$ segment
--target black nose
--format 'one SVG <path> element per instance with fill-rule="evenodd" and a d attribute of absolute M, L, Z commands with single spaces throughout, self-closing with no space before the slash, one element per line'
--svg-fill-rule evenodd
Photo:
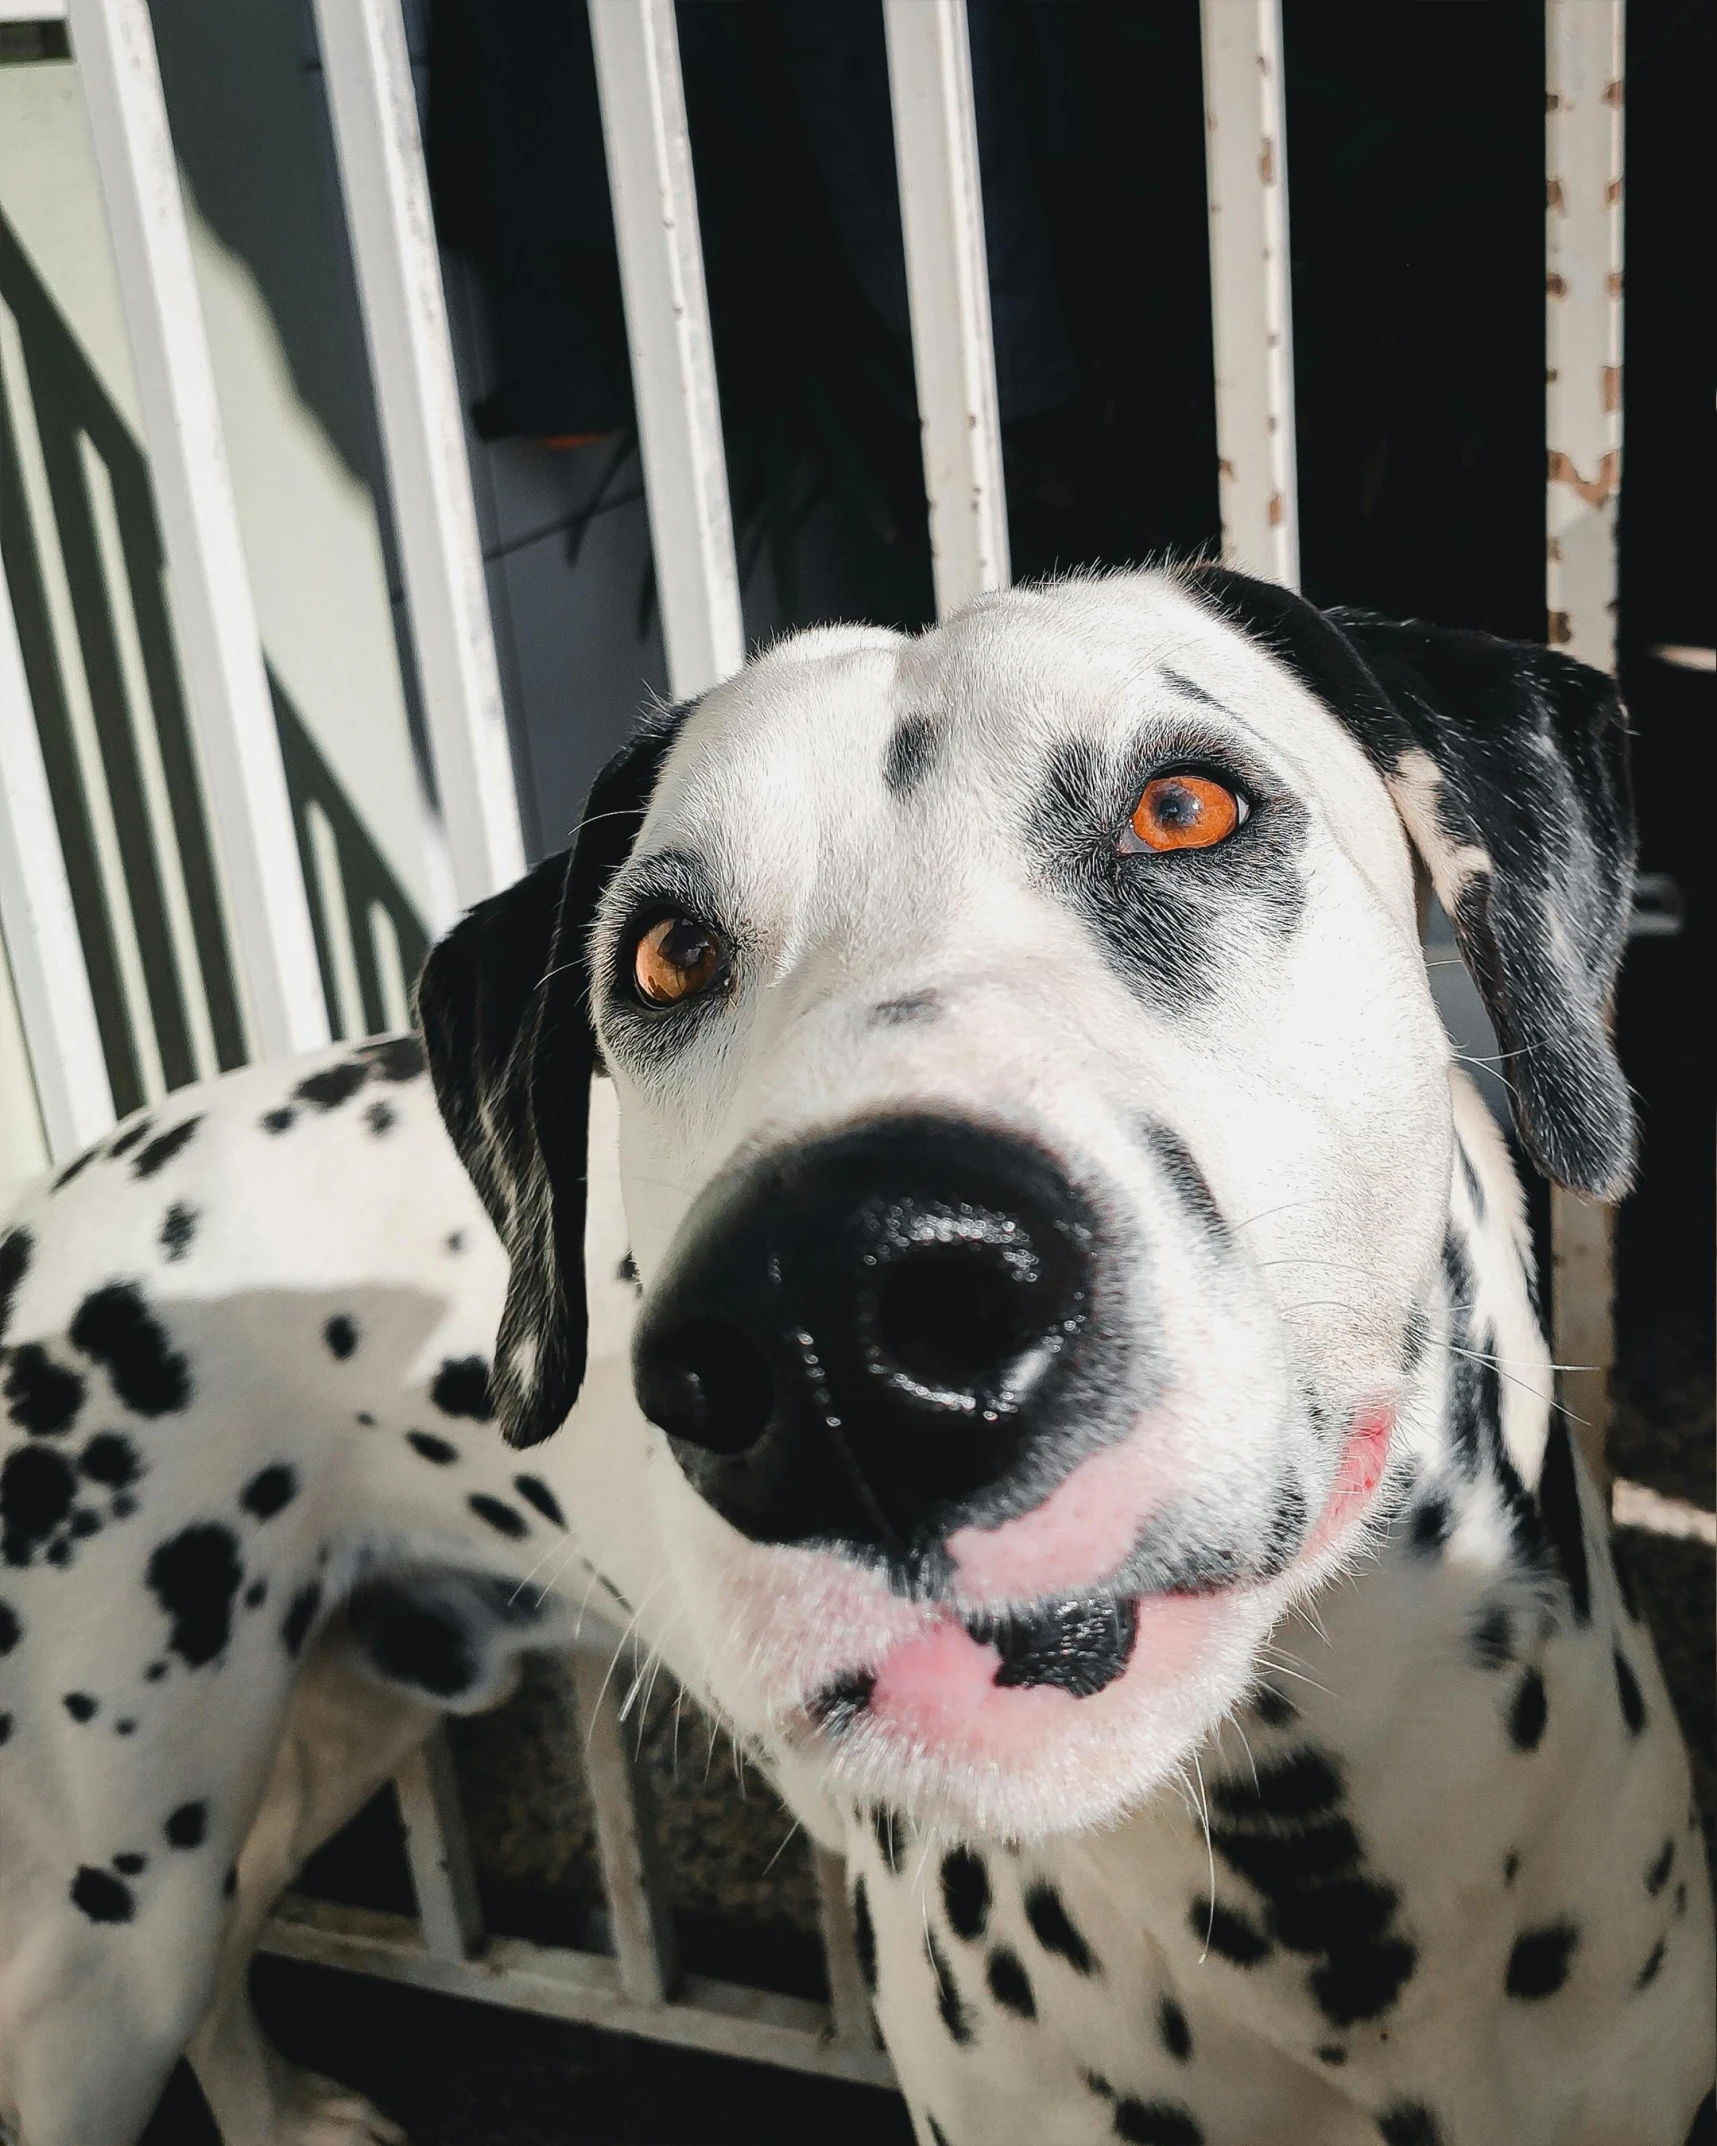
<path fill-rule="evenodd" d="M 976 1512 L 999 1484 L 1029 1472 L 1033 1451 L 1076 1407 L 1090 1367 L 1098 1234 L 1087 1202 L 1045 1155 L 1022 1141 L 952 1120 L 884 1119 L 816 1143 L 779 1151 L 708 1186 L 685 1221 L 667 1270 L 649 1295 L 634 1341 L 634 1379 L 641 1407 L 670 1437 L 683 1470 L 713 1505 L 755 1540 L 854 1542 L 898 1556 L 918 1551 Z"/>

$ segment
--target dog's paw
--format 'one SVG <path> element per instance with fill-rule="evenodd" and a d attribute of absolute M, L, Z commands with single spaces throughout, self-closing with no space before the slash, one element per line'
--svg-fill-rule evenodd
<path fill-rule="evenodd" d="M 405 2130 L 355 2090 L 317 2074 L 296 2069 L 281 2084 L 284 2088 L 279 2101 L 279 2123 L 271 2146 L 410 2146 Z"/>

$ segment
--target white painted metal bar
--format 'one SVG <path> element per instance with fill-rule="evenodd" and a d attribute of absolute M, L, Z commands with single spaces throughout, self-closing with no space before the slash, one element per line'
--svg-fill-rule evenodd
<path fill-rule="evenodd" d="M 1621 474 L 1622 381 L 1621 376 L 1624 0 L 1546 0 L 1546 283 L 1547 603 L 1550 642 L 1586 663 L 1613 673 L 1616 657 L 1616 526 Z M 1609 1379 L 1614 1360 L 1613 1212 L 1601 1203 L 1556 1188 L 1552 1196 L 1552 1320 L 1555 1361 L 1564 1365 L 1560 1391 L 1590 1461 L 1601 1473 L 1609 1413 Z"/>
<path fill-rule="evenodd" d="M 744 631 L 673 0 L 588 0 L 656 578 L 671 693 L 676 700 L 692 697 L 738 670 L 744 660 Z"/>
<path fill-rule="evenodd" d="M 1201 0 L 1219 481 L 1224 560 L 1243 571 L 1297 588 L 1299 552 L 1281 0 Z"/>
<path fill-rule="evenodd" d="M 145 0 L 70 0 L 69 17 L 129 335 L 186 674 L 188 706 L 210 803 L 213 839 L 229 901 L 240 974 L 255 1046 L 263 1054 L 294 1052 L 327 1041 L 328 1023 L 286 784 L 237 518 L 152 33 Z"/>
<path fill-rule="evenodd" d="M 647 1785 L 628 1753 L 613 1665 L 580 1648 L 571 1658 L 587 1780 L 595 1815 L 599 1852 L 620 1984 L 629 2001 L 648 2007 L 665 2003 L 679 1980 L 670 1905 L 659 1867 Z"/>
<path fill-rule="evenodd" d="M 471 1848 L 462 1810 L 455 1765 L 444 1725 L 439 1723 L 395 1773 L 394 1783 L 406 1837 L 407 1855 L 424 1943 L 433 1956 L 456 1961 L 473 1957 L 483 1948 L 485 1933 Z"/>
<path fill-rule="evenodd" d="M 0 24 L 15 24 L 65 20 L 68 9 L 68 0 L 0 0 Z"/>
<path fill-rule="evenodd" d="M 834 2035 L 826 2006 L 701 1976 L 687 1976 L 676 2002 L 637 2001 L 625 1993 L 616 1961 L 602 1956 L 496 1937 L 477 1961 L 450 1960 L 430 1954 L 411 1918 L 324 1903 L 288 1894 L 258 1940 L 262 1952 L 367 1974 L 451 1995 L 667 2043 L 880 2087 L 894 2086 L 893 2068 L 880 2048 L 855 2046 Z"/>
<path fill-rule="evenodd" d="M 1010 558 L 966 0 L 884 0 L 884 20 L 937 614 L 942 618 L 978 594 L 1008 586 Z"/>
<path fill-rule="evenodd" d="M 0 928 L 13 981 L 40 1114 L 51 1160 L 64 1161 L 98 1137 L 114 1122 L 114 1108 L 97 1020 L 31 703 L 9 590 L 0 573 Z"/>
<path fill-rule="evenodd" d="M 818 1899 L 818 1914 L 830 1994 L 830 2010 L 837 2039 L 856 2048 L 873 2049 L 877 2040 L 870 1999 L 858 1953 L 851 1898 L 848 1891 L 846 1862 L 842 1856 L 815 1846 L 812 1858 Z"/>
<path fill-rule="evenodd" d="M 419 678 L 458 906 L 467 907 L 522 875 L 525 854 L 414 90 L 399 0 L 315 0 L 316 22 L 383 444 Z M 449 915 L 429 920 L 435 932 L 452 923 Z"/>

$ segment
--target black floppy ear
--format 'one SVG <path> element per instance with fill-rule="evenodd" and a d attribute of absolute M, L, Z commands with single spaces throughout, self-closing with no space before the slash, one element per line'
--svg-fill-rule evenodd
<path fill-rule="evenodd" d="M 597 1050 L 589 1013 L 588 937 L 600 896 L 632 847 L 667 751 L 687 710 L 679 707 L 652 721 L 609 762 L 595 781 L 573 849 L 545 861 L 516 885 L 476 906 L 431 950 L 417 984 L 416 1014 L 441 1115 L 508 1253 L 510 1272 L 490 1380 L 495 1408 L 509 1444 L 528 1447 L 549 1436 L 566 1417 L 583 1383 L 589 1327 L 584 1268 L 589 1093 Z"/>
<path fill-rule="evenodd" d="M 1613 680 L 1554 651 L 1476 633 L 1386 621 L 1356 610 L 1319 611 L 1289 591 L 1215 567 L 1188 578 L 1225 618 L 1262 640 L 1347 726 L 1379 770 L 1451 923 L 1499 1039 L 1519 1137 L 1547 1176 L 1573 1189 L 1615 1199 L 1631 1182 L 1636 1134 L 1632 1101 L 1610 1038 L 1610 1008 L 1631 908 L 1636 850 L 1624 714 Z"/>

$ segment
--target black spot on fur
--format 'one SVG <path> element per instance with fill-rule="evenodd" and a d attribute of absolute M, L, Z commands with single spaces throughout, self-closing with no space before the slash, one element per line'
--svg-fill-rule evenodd
<path fill-rule="evenodd" d="M 238 1888 L 238 1875 L 236 1867 L 230 1864 L 222 1882 L 222 1896 L 226 1899 L 231 1899 L 236 1895 Z"/>
<path fill-rule="evenodd" d="M 296 1120 L 297 1112 L 289 1106 L 283 1105 L 269 1111 L 259 1121 L 263 1129 L 272 1135 L 279 1135 L 290 1129 Z"/>
<path fill-rule="evenodd" d="M 406 1433 L 406 1441 L 420 1456 L 437 1465 L 449 1465 L 459 1458 L 458 1448 L 445 1439 L 434 1434 L 414 1429 Z"/>
<path fill-rule="evenodd" d="M 1672 1838 L 1666 1837 L 1660 1850 L 1645 1875 L 1645 1886 L 1648 1896 L 1655 1897 L 1662 1891 L 1671 1873 L 1675 1856 L 1675 1844 Z M 6 1649 L 0 1645 L 0 1653 Z"/>
<path fill-rule="evenodd" d="M 363 1114 L 364 1123 L 373 1136 L 380 1138 L 385 1136 L 398 1121 L 398 1114 L 388 1102 L 378 1099 L 369 1106 Z"/>
<path fill-rule="evenodd" d="M 1024 1898 L 1026 1917 L 1035 1937 L 1046 1951 L 1064 1958 L 1077 1973 L 1088 1977 L 1100 1972 L 1099 1965 L 1082 1935 L 1073 1924 L 1055 1887 L 1046 1881 L 1039 1880 L 1029 1887 Z"/>
<path fill-rule="evenodd" d="M 349 1314 L 332 1315 L 323 1326 L 323 1341 L 329 1352 L 337 1359 L 342 1361 L 351 1358 L 358 1345 L 359 1332 L 356 1322 Z"/>
<path fill-rule="evenodd" d="M 1634 1986 L 1636 1990 L 1643 1991 L 1655 1980 L 1663 1964 L 1666 1953 L 1666 1942 L 1660 1939 L 1655 1944 L 1635 1979 Z"/>
<path fill-rule="evenodd" d="M 109 1430 L 97 1433 L 84 1448 L 78 1463 L 79 1469 L 86 1478 L 114 1490 L 121 1490 L 136 1482 L 142 1473 L 142 1463 L 132 1442 L 121 1433 Z"/>
<path fill-rule="evenodd" d="M 931 989 L 877 1002 L 872 1008 L 867 1022 L 872 1027 L 900 1027 L 928 1022 L 938 1017 L 941 1005 L 939 994 Z"/>
<path fill-rule="evenodd" d="M 302 1080 L 293 1091 L 294 1100 L 301 1101 L 325 1112 L 336 1108 L 358 1090 L 368 1077 L 369 1068 L 362 1058 L 339 1061 Z"/>
<path fill-rule="evenodd" d="M 236 1535 L 224 1525 L 202 1522 L 191 1525 L 161 1544 L 152 1554 L 146 1573 L 148 1584 L 173 1624 L 168 1644 L 191 1668 L 199 1667 L 222 1654 L 230 1638 L 233 1602 L 244 1577 Z"/>
<path fill-rule="evenodd" d="M 1408 1534 L 1409 1546 L 1413 1553 L 1427 1559 L 1438 1555 L 1452 1532 L 1453 1518 L 1448 1499 L 1439 1492 L 1430 1492 L 1411 1509 Z"/>
<path fill-rule="evenodd" d="M 1457 1138 L 1456 1149 L 1469 1202 L 1475 1222 L 1482 1222 L 1485 1214 L 1485 1200 L 1481 1182 L 1464 1144 Z"/>
<path fill-rule="evenodd" d="M 51 1191 L 57 1192 L 69 1185 L 95 1160 L 100 1151 L 100 1144 L 98 1143 L 83 1151 L 63 1168 L 52 1181 Z"/>
<path fill-rule="evenodd" d="M 357 1054 L 382 1081 L 398 1084 L 408 1082 L 424 1073 L 425 1061 L 422 1046 L 416 1035 L 405 1034 L 367 1042 L 359 1047 Z"/>
<path fill-rule="evenodd" d="M 115 1394 L 124 1405 L 142 1416 L 154 1417 L 186 1408 L 191 1398 L 191 1383 L 185 1358 L 171 1349 L 166 1331 L 149 1310 L 139 1289 L 131 1283 L 113 1282 L 85 1297 L 69 1328 L 70 1339 L 79 1350 L 106 1369 Z"/>
<path fill-rule="evenodd" d="M 1016 1954 L 1008 1947 L 996 1947 L 989 1955 L 986 1968 L 986 1979 L 991 1993 L 998 2004 L 1018 2017 L 1029 2020 L 1036 2017 L 1035 1997 L 1026 1971 Z"/>
<path fill-rule="evenodd" d="M 1616 1649 L 1613 1656 L 1619 1703 L 1624 1721 L 1630 1735 L 1636 1737 L 1643 1731 L 1646 1721 L 1646 1710 L 1642 1693 L 1636 1676 L 1630 1664 L 1620 1650 Z"/>
<path fill-rule="evenodd" d="M 134 1717 L 122 1717 L 115 1722 L 114 1726 L 116 1735 L 129 1736 L 135 1733 L 136 1723 Z"/>
<path fill-rule="evenodd" d="M 1138 1129 L 1183 1211 L 1214 1244 L 1225 1246 L 1231 1241 L 1228 1225 L 1203 1173 L 1188 1147 L 1169 1127 L 1152 1120 L 1140 1120 Z"/>
<path fill-rule="evenodd" d="M 470 1510 L 492 1528 L 510 1539 L 519 1539 L 528 1533 L 528 1522 L 515 1508 L 486 1493 L 472 1493 L 467 1500 Z"/>
<path fill-rule="evenodd" d="M 147 1858 L 144 1854 L 133 1851 L 127 1851 L 115 1855 L 112 1859 L 113 1868 L 123 1876 L 137 1876 L 147 1867 Z"/>
<path fill-rule="evenodd" d="M 1252 1967 L 1268 1957 L 1273 1948 L 1269 1940 L 1243 1912 L 1216 1904 L 1214 1908 L 1208 1895 L 1198 1895 L 1190 1903 L 1188 1919 L 1189 1927 L 1202 1946 L 1207 1941 L 1211 1951 L 1240 1967 Z"/>
<path fill-rule="evenodd" d="M 25 1568 L 69 1513 L 74 1501 L 75 1479 L 71 1467 L 58 1451 L 37 1444 L 16 1447 L 0 1469 L 0 1553 L 8 1564 Z"/>
<path fill-rule="evenodd" d="M 1628 1618 L 1636 1624 L 1642 1621 L 1641 1607 L 1631 1574 L 1629 1554 L 1618 1537 L 1612 1536 L 1610 1542 L 1611 1563 L 1619 1596 Z"/>
<path fill-rule="evenodd" d="M 1683 1881 L 1677 1884 L 1673 1905 L 1676 1918 L 1684 1917 L 1687 1909 L 1689 1895 L 1687 1884 Z"/>
<path fill-rule="evenodd" d="M 1227 1863 L 1267 1896 L 1289 1895 L 1306 1886 L 1351 1873 L 1360 1864 L 1360 1844 L 1352 1826 L 1343 1818 L 1333 1817 L 1307 1828 L 1284 1831 L 1242 1831 L 1226 1825 L 1212 1825 L 1212 1842 Z"/>
<path fill-rule="evenodd" d="M 1385 2146 L 1442 2146 L 1442 2134 L 1431 2112 L 1422 2102 L 1397 2102 L 1374 2119 Z"/>
<path fill-rule="evenodd" d="M 1347 2062 L 1347 2050 L 1340 2044 L 1322 2044 L 1317 2047 L 1314 2053 L 1318 2061 L 1330 2066 L 1339 2066 Z"/>
<path fill-rule="evenodd" d="M 114 1518 L 119 1519 L 130 1518 L 137 1508 L 137 1500 L 126 1492 L 115 1496 L 112 1502 L 112 1513 Z"/>
<path fill-rule="evenodd" d="M 1516 1749 L 1525 1752 L 1535 1750 L 1542 1738 L 1547 1720 L 1547 1696 L 1543 1675 L 1535 1668 L 1528 1668 L 1523 1675 L 1510 1705 L 1507 1724 L 1510 1740 Z"/>
<path fill-rule="evenodd" d="M 1504 1985 L 1510 1998 L 1537 2002 L 1556 1994 L 1566 1982 L 1580 1934 L 1574 1925 L 1564 1922 L 1521 1933 L 1511 1952 Z"/>
<path fill-rule="evenodd" d="M 1565 1581 L 1576 1624 L 1586 1625 L 1590 1620 L 1588 1559 L 1569 1430 L 1562 1410 L 1554 1408 L 1538 1489 L 1538 1502 L 1546 1532 Z"/>
<path fill-rule="evenodd" d="M 960 1938 L 971 1942 L 981 1938 L 986 1928 L 990 1906 L 990 1888 L 987 1870 L 981 1857 L 961 1846 L 944 1855 L 941 1867 L 941 1885 L 944 1904 L 950 1928 Z"/>
<path fill-rule="evenodd" d="M 81 1866 L 77 1872 L 70 1889 L 72 1903 L 93 1923 L 120 1923 L 132 1920 L 135 1913 L 135 1900 L 130 1887 L 108 1872 L 89 1866 Z"/>
<path fill-rule="evenodd" d="M 113 1141 L 107 1152 L 110 1159 L 122 1158 L 138 1146 L 152 1132 L 153 1120 L 146 1116 L 141 1118 Z"/>
<path fill-rule="evenodd" d="M 1259 1719 L 1272 1729 L 1289 1727 L 1297 1718 L 1297 1711 L 1290 1698 L 1274 1686 L 1261 1685 L 1254 1695 L 1252 1705 Z"/>
<path fill-rule="evenodd" d="M 175 1202 L 168 1208 L 160 1228 L 158 1241 L 166 1258 L 170 1261 L 178 1261 L 186 1256 L 194 1238 L 199 1218 L 197 1211 L 181 1202 Z"/>
<path fill-rule="evenodd" d="M 1185 2109 L 1161 2102 L 1144 2103 L 1128 2095 L 1115 2103 L 1114 2134 L 1132 2146 L 1203 2146 L 1204 2132 Z"/>
<path fill-rule="evenodd" d="M 1403 1939 L 1385 1939 L 1372 1943 L 1364 1943 L 1332 1953 L 1327 1964 L 1315 1971 L 1309 1980 L 1314 1997 L 1331 2025 L 1346 2026 L 1377 2017 L 1392 2007 L 1417 1965 L 1417 1950 Z"/>
<path fill-rule="evenodd" d="M 1512 1616 L 1506 1606 L 1494 1605 L 1485 1610 L 1471 1631 L 1469 1645 L 1472 1656 L 1479 1667 L 1490 1670 L 1506 1667 L 1514 1658 L 1514 1633 Z"/>
<path fill-rule="evenodd" d="M 425 1605 L 384 1585 L 363 1591 L 351 1604 L 352 1627 L 382 1674 L 395 1682 L 411 1686 L 438 1698 L 452 1699 L 468 1691 L 477 1679 L 478 1667 L 464 1626 L 445 1609 Z"/>
<path fill-rule="evenodd" d="M 933 766 L 938 755 L 938 736 L 935 725 L 927 716 L 915 715 L 903 719 L 896 727 L 887 746 L 883 773 L 886 786 L 894 795 L 904 795 L 916 788 Z"/>
<path fill-rule="evenodd" d="M 1192 2040 L 1189 2026 L 1183 2011 L 1171 1995 L 1164 1994 L 1159 2002 L 1158 2015 L 1159 2033 L 1164 2047 L 1173 2058 L 1181 2062 L 1188 2061 L 1192 2054 Z"/>
<path fill-rule="evenodd" d="M 0 1746 L 4 1746 L 10 1739 L 14 1726 L 12 1714 L 0 1712 Z"/>
<path fill-rule="evenodd" d="M 4 1340 L 16 1300 L 17 1292 L 28 1270 L 33 1252 L 33 1238 L 27 1228 L 15 1227 L 0 1237 L 0 1341 Z"/>
<path fill-rule="evenodd" d="M 519 1495 L 543 1517 L 564 1530 L 567 1526 L 562 1509 L 551 1490 L 539 1477 L 529 1474 L 521 1474 L 514 1477 L 514 1486 Z"/>
<path fill-rule="evenodd" d="M 73 1510 L 70 1522 L 70 1532 L 75 1539 L 87 1539 L 100 1532 L 103 1524 L 101 1517 L 93 1508 L 79 1507 Z"/>
<path fill-rule="evenodd" d="M 246 1608 L 253 1610 L 261 1606 L 266 1599 L 268 1588 L 267 1577 L 259 1577 L 246 1588 L 242 1599 Z"/>
<path fill-rule="evenodd" d="M 956 2045 L 968 2045 L 973 2037 L 971 2018 L 933 1931 L 925 1932 L 925 1950 L 936 1988 L 938 2011 L 949 2036 Z"/>
<path fill-rule="evenodd" d="M 1503 1866 L 1503 1881 L 1505 1886 L 1512 1886 L 1519 1872 L 1521 1859 L 1517 1852 L 1511 1850 L 1505 1858 Z"/>
<path fill-rule="evenodd" d="M 23 1636 L 23 1626 L 15 1611 L 9 1603 L 0 1599 L 0 1659 L 10 1654 Z"/>
<path fill-rule="evenodd" d="M 33 1436 L 56 1436 L 65 1433 L 74 1422 L 85 1398 L 85 1381 L 74 1372 L 56 1362 L 39 1344 L 29 1342 L 12 1349 L 7 1374 L 1 1389 L 12 1421 Z"/>
<path fill-rule="evenodd" d="M 932 2146 L 951 2146 L 947 2136 L 933 2114 L 927 2111 L 926 2120 L 931 2134 Z"/>
<path fill-rule="evenodd" d="M 480 1357 L 444 1360 L 431 1386 L 430 1399 L 444 1414 L 485 1422 L 490 1420 L 493 1410 L 488 1364 Z"/>
<path fill-rule="evenodd" d="M 855 1946 L 866 1987 L 874 1996 L 877 1986 L 877 1952 L 875 1934 L 868 1903 L 868 1896 L 864 1878 L 861 1874 L 855 1881 L 853 1892 L 853 1907 Z"/>
<path fill-rule="evenodd" d="M 169 1815 L 163 1827 L 165 1837 L 172 1847 L 183 1850 L 195 1849 L 204 1843 L 207 1832 L 207 1804 L 201 1800 L 193 1800 L 176 1807 Z"/>
<path fill-rule="evenodd" d="M 298 1480 L 295 1468 L 287 1462 L 276 1462 L 265 1467 L 254 1476 L 241 1492 L 240 1501 L 245 1510 L 260 1521 L 267 1521 L 289 1504 L 298 1491 Z"/>
<path fill-rule="evenodd" d="M 1298 1747 L 1262 1762 L 1253 1773 L 1217 1783 L 1213 1791 L 1213 1803 L 1232 1820 L 1248 1822 L 1261 1818 L 1290 1822 L 1327 1809 L 1340 1800 L 1341 1780 L 1328 1760 L 1311 1747 Z"/>
<path fill-rule="evenodd" d="M 311 1581 L 300 1587 L 292 1597 L 281 1627 L 282 1642 L 290 1656 L 298 1655 L 315 1620 L 321 1604 L 322 1590 L 319 1582 Z"/>
<path fill-rule="evenodd" d="M 150 1663 L 145 1670 L 146 1680 L 150 1682 L 159 1682 L 168 1674 L 169 1664 L 163 1660 L 157 1660 Z"/>
<path fill-rule="evenodd" d="M 73 1721 L 81 1725 L 93 1719 L 99 1709 L 99 1702 L 89 1693 L 75 1691 L 64 1695 L 62 1702 L 64 1709 Z"/>
<path fill-rule="evenodd" d="M 871 1810 L 870 1817 L 872 1830 L 880 1856 L 889 1872 L 896 1877 L 900 1874 L 905 1847 L 904 1829 L 894 1814 L 879 1805 Z"/>
<path fill-rule="evenodd" d="M 157 1136 L 138 1152 L 132 1164 L 133 1179 L 144 1179 L 154 1176 L 190 1143 L 202 1121 L 200 1115 L 191 1117 Z"/>

